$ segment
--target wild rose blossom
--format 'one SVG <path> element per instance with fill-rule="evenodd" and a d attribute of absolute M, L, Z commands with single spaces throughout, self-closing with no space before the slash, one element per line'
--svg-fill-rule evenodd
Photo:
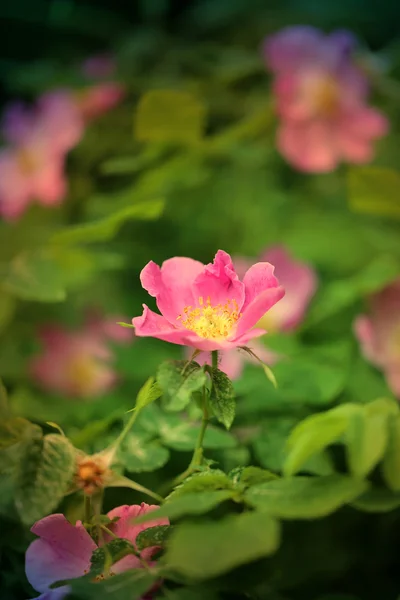
<path fill-rule="evenodd" d="M 123 342 L 132 338 L 132 333 L 116 324 L 118 317 L 102 319 L 97 315 L 92 315 L 87 320 L 84 326 L 79 330 L 71 331 L 56 325 L 46 326 L 41 329 L 39 336 L 43 346 L 42 353 L 34 357 L 29 366 L 29 370 L 32 377 L 42 388 L 50 392 L 57 393 L 70 397 L 85 399 L 95 397 L 112 389 L 119 379 L 113 365 L 113 354 L 109 346 L 109 341 Z"/>
<path fill-rule="evenodd" d="M 121 102 L 125 95 L 125 89 L 121 84 L 114 82 L 106 82 L 90 86 L 77 94 L 77 102 L 82 115 L 86 121 L 91 120 L 100 116 L 113 108 Z"/>
<path fill-rule="evenodd" d="M 285 291 L 285 296 L 258 320 L 257 326 L 262 328 L 265 332 L 287 332 L 292 331 L 300 325 L 304 317 L 309 304 L 317 288 L 317 279 L 315 271 L 309 265 L 293 259 L 284 246 L 273 246 L 268 249 L 260 256 L 260 260 L 273 264 L 275 268 L 274 272 Z M 245 362 L 253 362 L 257 365 L 257 361 L 244 351 L 228 350 L 221 352 L 219 368 L 227 374 L 230 379 L 237 379 L 241 375 Z M 272 365 L 281 358 L 276 354 L 257 341 L 250 344 L 252 350 L 264 363 Z M 236 271 L 240 278 L 252 266 L 252 260 L 241 257 L 237 257 L 233 260 Z M 210 353 L 203 352 L 194 359 L 200 364 L 210 364 Z M 186 355 L 190 357 L 193 352 L 188 351 Z"/>
<path fill-rule="evenodd" d="M 37 201 L 44 205 L 55 205 L 60 203 L 65 196 L 67 187 L 64 171 L 65 155 L 79 140 L 83 133 L 83 123 L 81 115 L 67 91 L 60 90 L 43 95 L 35 107 L 29 108 L 20 103 L 14 104 L 6 111 L 2 127 L 3 135 L 10 146 L 0 151 L 0 214 L 7 220 L 18 219 L 32 201 Z"/>
<path fill-rule="evenodd" d="M 355 39 L 347 31 L 336 31 L 327 36 L 312 27 L 296 26 L 284 29 L 266 39 L 264 46 L 264 54 L 267 66 L 275 76 L 273 90 L 276 100 L 278 114 L 281 119 L 277 136 L 278 148 L 285 158 L 299 170 L 311 172 L 326 172 L 334 170 L 339 162 L 366 163 L 372 159 L 374 154 L 372 142 L 386 134 L 388 127 L 387 119 L 378 111 L 366 105 L 369 88 L 367 77 L 352 59 L 351 54 L 355 47 Z"/>
<path fill-rule="evenodd" d="M 70 579 L 79 578 L 89 572 L 92 554 L 98 547 L 79 520 L 74 527 L 62 514 L 53 514 L 38 521 L 30 530 L 39 537 L 31 543 L 26 553 L 25 566 L 27 579 L 35 590 L 42 593 L 36 600 L 62 600 L 69 592 L 69 586 L 63 586 L 53 589 L 49 588 L 54 582 Z M 143 503 L 139 505 L 126 505 L 115 508 L 107 514 L 110 519 L 119 517 L 118 521 L 107 526 L 115 536 L 129 540 L 134 546 L 138 534 L 147 528 L 162 525 L 169 525 L 169 520 L 165 518 L 155 519 L 144 524 L 132 524 L 132 520 L 149 512 L 157 510 L 158 506 Z M 110 572 L 111 576 L 131 569 L 144 568 L 140 560 L 136 555 L 129 555 L 112 565 Z M 144 549 L 141 553 L 141 558 L 151 566 L 156 564 L 151 560 L 160 547 L 154 546 Z M 111 541 L 109 534 L 105 533 L 105 543 Z M 95 579 L 103 579 L 102 575 Z"/>
<path fill-rule="evenodd" d="M 134 318 L 132 322 L 137 336 L 152 337 L 177 344 L 190 346 L 203 351 L 223 350 L 244 346 L 252 339 L 265 334 L 263 329 L 254 327 L 261 317 L 284 296 L 284 291 L 274 275 L 274 268 L 269 262 L 263 262 L 252 265 L 245 273 L 242 282 L 235 271 L 231 258 L 226 252 L 218 250 L 213 263 L 206 265 L 190 258 L 176 257 L 163 262 L 161 268 L 152 261 L 147 264 L 142 271 L 140 277 L 143 288 L 154 297 L 161 315 L 154 312 L 145 305 L 142 316 Z"/>
<path fill-rule="evenodd" d="M 360 344 L 362 353 L 367 360 L 384 372 L 388 384 L 395 396 L 400 400 L 400 280 L 398 280 L 370 298 L 368 314 L 360 315 L 354 323 L 355 334 Z"/>

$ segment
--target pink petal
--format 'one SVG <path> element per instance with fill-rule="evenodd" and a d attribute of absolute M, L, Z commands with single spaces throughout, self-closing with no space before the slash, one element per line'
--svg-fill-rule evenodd
<path fill-rule="evenodd" d="M 400 400 L 400 359 L 397 364 L 392 365 L 385 370 L 385 373 L 388 385 L 392 391 L 396 398 Z"/>
<path fill-rule="evenodd" d="M 215 306 L 219 304 L 224 305 L 228 302 L 235 301 L 239 312 L 243 304 L 245 295 L 244 290 L 244 285 L 239 279 L 236 273 L 230 255 L 220 249 L 216 255 L 213 263 L 206 265 L 203 271 L 196 278 L 194 283 L 195 293 L 195 306 L 199 306 L 198 298 L 203 298 L 204 303 L 208 297 L 212 306 Z"/>
<path fill-rule="evenodd" d="M 38 102 L 38 113 L 36 127 L 37 131 L 37 135 L 47 140 L 54 150 L 62 153 L 67 151 L 74 147 L 80 140 L 84 131 L 84 124 L 77 104 L 73 95 L 70 90 L 57 89 L 47 93 L 41 96 Z"/>
<path fill-rule="evenodd" d="M 312 120 L 300 123 L 288 121 L 282 123 L 278 131 L 278 148 L 287 160 L 300 170 L 308 172 L 328 172 L 334 170 L 337 165 L 339 159 L 338 150 L 335 146 L 335 138 L 331 123 L 323 120 Z"/>
<path fill-rule="evenodd" d="M 166 518 L 155 519 L 144 524 L 137 524 L 133 523 L 134 519 L 149 512 L 156 511 L 159 507 L 155 505 L 149 505 L 143 503 L 140 505 L 134 505 L 130 506 L 126 505 L 118 507 L 108 513 L 109 518 L 119 517 L 119 521 L 109 527 L 114 534 L 121 538 L 127 539 L 134 545 L 135 545 L 137 535 L 149 527 L 153 527 L 161 525 L 169 525 L 169 520 Z M 122 572 L 131 568 L 142 568 L 142 564 L 138 558 L 134 556 L 127 556 L 116 563 L 112 567 L 113 572 L 117 573 Z M 142 553 L 143 558 L 147 561 L 151 559 L 154 554 L 159 548 L 155 546 L 150 548 L 145 549 Z"/>
<path fill-rule="evenodd" d="M 5 139 L 12 144 L 17 144 L 24 143 L 32 128 L 34 117 L 33 111 L 21 102 L 16 102 L 5 108 L 3 117 L 2 130 Z"/>
<path fill-rule="evenodd" d="M 242 373 L 245 359 L 244 353 L 240 352 L 237 348 L 230 350 L 224 350 L 220 352 L 218 368 L 222 371 L 232 380 L 238 379 Z M 211 365 L 211 352 L 202 352 L 196 356 L 195 361 L 202 365 L 206 364 Z M 193 354 L 193 350 L 192 349 L 187 353 L 188 359 Z"/>
<path fill-rule="evenodd" d="M 34 599 L 35 600 L 63 600 L 67 595 L 70 591 L 70 587 L 68 586 L 62 586 L 57 588 L 48 590 L 39 596 Z"/>
<path fill-rule="evenodd" d="M 111 82 L 107 82 L 91 87 L 83 92 L 80 96 L 79 101 L 79 106 L 81 113 L 86 120 L 92 119 L 98 117 L 120 103 L 125 95 L 125 88 L 120 84 Z"/>
<path fill-rule="evenodd" d="M 262 260 L 273 264 L 275 268 L 274 274 L 285 291 L 285 295 L 268 313 L 268 320 L 275 323 L 275 329 L 282 331 L 288 331 L 294 329 L 300 324 L 304 317 L 309 304 L 316 291 L 317 285 L 317 279 L 315 271 L 308 265 L 299 261 L 294 260 L 283 246 L 275 246 L 268 249 L 262 256 Z"/>
<path fill-rule="evenodd" d="M 53 514 L 39 521 L 30 530 L 41 538 L 31 543 L 26 553 L 26 561 L 25 565 L 27 579 L 36 590 L 43 592 L 55 581 L 79 577 L 89 570 L 92 553 L 97 547 L 94 542 L 81 524 L 75 527 L 67 521 L 62 514 Z"/>
<path fill-rule="evenodd" d="M 320 54 L 323 41 L 323 36 L 316 28 L 305 26 L 296 26 L 294 27 L 288 27 L 266 39 L 263 50 L 268 67 L 273 71 L 277 72 L 291 70 L 295 71 L 301 66 L 308 62 L 316 60 Z"/>
<path fill-rule="evenodd" d="M 278 281 L 274 275 L 274 267 L 270 264 L 266 262 L 253 265 L 247 272 L 243 281 L 245 285 L 246 295 L 242 311 L 242 315 L 238 322 L 237 335 L 239 337 L 252 328 L 270 308 L 276 304 L 284 295 L 284 289 L 279 285 Z"/>
<path fill-rule="evenodd" d="M 186 306 L 193 306 L 197 300 L 194 296 L 193 284 L 197 276 L 204 270 L 204 266 L 201 262 L 185 257 L 176 257 L 165 261 L 161 268 L 152 261 L 147 264 L 142 271 L 140 277 L 143 288 L 147 290 L 150 295 L 156 298 L 158 308 L 163 315 L 176 327 L 180 327 L 178 317 Z"/>
<path fill-rule="evenodd" d="M 21 216 L 25 210 L 31 199 L 31 185 L 29 180 L 20 170 L 17 153 L 6 149 L 5 151 L 0 152 L 0 213 L 5 219 L 14 220 Z"/>
<path fill-rule="evenodd" d="M 188 331 L 184 329 L 178 329 L 172 325 L 165 317 L 152 311 L 145 305 L 143 305 L 143 312 L 142 316 L 131 319 L 135 329 L 135 334 L 139 337 L 154 337 L 161 340 L 182 345 L 186 345 L 190 336 Z"/>
<path fill-rule="evenodd" d="M 111 77 L 115 72 L 116 68 L 116 64 L 114 59 L 111 55 L 107 54 L 99 54 L 88 58 L 83 62 L 81 68 L 82 72 L 87 78 L 96 79 L 101 79 Z"/>
<path fill-rule="evenodd" d="M 55 157 L 49 157 L 43 168 L 36 172 L 32 178 L 32 193 L 41 204 L 48 205 L 58 204 L 66 195 L 66 181 L 64 173 L 64 161 L 57 156 Z"/>
<path fill-rule="evenodd" d="M 369 140 L 379 138 L 385 135 L 388 131 L 389 126 L 388 121 L 384 115 L 375 109 L 364 106 L 358 106 L 350 112 L 344 113 L 340 118 L 338 125 L 339 131 L 348 136 L 346 137 L 356 137 L 362 140 Z"/>
<path fill-rule="evenodd" d="M 354 332 L 361 346 L 361 350 L 366 359 L 374 364 L 381 365 L 382 356 L 380 356 L 379 350 L 376 344 L 373 325 L 372 321 L 365 315 L 361 315 L 355 320 L 353 328 L 354 328 Z"/>

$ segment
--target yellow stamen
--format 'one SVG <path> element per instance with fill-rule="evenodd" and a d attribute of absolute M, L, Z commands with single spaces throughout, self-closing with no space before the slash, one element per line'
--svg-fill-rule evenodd
<path fill-rule="evenodd" d="M 98 370 L 96 361 L 92 358 L 86 357 L 87 358 L 77 357 L 68 364 L 68 377 L 72 384 L 77 394 L 85 396 L 86 395 L 90 395 L 93 388 L 93 385 L 98 375 Z"/>
<path fill-rule="evenodd" d="M 210 297 L 207 297 L 205 304 L 203 297 L 199 297 L 198 302 L 199 307 L 195 308 L 188 306 L 183 309 L 183 313 L 178 316 L 177 319 L 182 319 L 182 325 L 187 329 L 194 332 L 199 336 L 207 339 L 226 338 L 232 331 L 238 320 L 241 315 L 236 300 L 228 300 L 224 305 L 220 304 L 212 306 Z"/>
<path fill-rule="evenodd" d="M 21 170 L 24 174 L 28 175 L 35 172 L 38 167 L 39 163 L 38 159 L 32 151 L 25 149 L 21 149 L 18 153 L 17 157 L 19 166 Z"/>
<path fill-rule="evenodd" d="M 340 99 L 340 89 L 334 78 L 328 75 L 324 75 L 311 80 L 305 81 L 305 92 L 310 99 L 314 108 L 315 113 L 324 116 L 329 116 L 334 114 L 339 107 Z"/>

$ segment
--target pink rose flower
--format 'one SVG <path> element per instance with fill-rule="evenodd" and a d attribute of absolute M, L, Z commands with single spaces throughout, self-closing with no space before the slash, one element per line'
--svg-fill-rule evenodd
<path fill-rule="evenodd" d="M 69 592 L 69 585 L 53 589 L 49 588 L 54 582 L 82 577 L 89 572 L 92 554 L 98 547 L 79 520 L 74 527 L 62 514 L 53 514 L 38 521 L 30 530 L 39 537 L 31 543 L 26 552 L 25 566 L 27 578 L 33 588 L 42 593 L 36 600 L 62 600 Z M 143 503 L 141 505 L 121 506 L 114 509 L 107 514 L 110 519 L 120 517 L 117 522 L 109 525 L 109 529 L 118 537 L 129 540 L 134 546 L 138 534 L 147 528 L 162 525 L 169 525 L 169 520 L 165 518 L 155 519 L 144 524 L 132 524 L 132 520 L 151 511 L 155 511 L 160 507 Z M 111 574 L 117 574 L 130 569 L 144 568 L 141 562 L 135 555 L 128 555 L 111 566 Z M 160 547 L 154 546 L 144 549 L 141 553 L 141 557 L 151 566 L 156 564 L 151 560 Z M 111 541 L 111 537 L 105 533 L 105 542 Z"/>
<path fill-rule="evenodd" d="M 270 308 L 266 314 L 261 316 L 257 324 L 265 332 L 288 332 L 297 328 L 302 322 L 309 304 L 317 288 L 317 279 L 315 271 L 307 264 L 294 260 L 283 246 L 275 246 L 270 248 L 261 255 L 260 259 L 275 266 L 274 272 L 285 291 L 285 295 L 280 301 Z M 241 375 L 245 362 L 250 362 L 257 364 L 256 360 L 244 351 L 227 350 L 221 352 L 219 368 L 227 374 L 230 379 L 237 379 Z M 258 342 L 252 342 L 251 349 L 265 364 L 274 365 L 281 357 Z M 252 266 L 252 260 L 238 256 L 233 260 L 236 271 L 240 277 Z M 196 356 L 195 360 L 200 364 L 210 364 L 210 353 L 204 352 Z M 188 359 L 192 353 L 188 351 L 186 355 Z"/>
<path fill-rule="evenodd" d="M 115 60 L 112 55 L 106 54 L 99 54 L 90 57 L 85 60 L 82 64 L 81 69 L 84 76 L 90 79 L 107 79 L 113 76 L 116 70 L 116 64 Z"/>
<path fill-rule="evenodd" d="M 368 315 L 361 315 L 355 320 L 354 327 L 355 334 L 360 344 L 362 353 L 367 360 L 384 372 L 388 384 L 395 396 L 400 400 L 400 279 L 371 297 Z"/>
<path fill-rule="evenodd" d="M 113 108 L 121 102 L 125 95 L 125 89 L 121 84 L 114 82 L 106 82 L 92 86 L 80 92 L 77 100 L 80 111 L 86 121 L 96 118 Z"/>
<path fill-rule="evenodd" d="M 101 319 L 96 315 L 88 318 L 86 323 L 82 329 L 75 331 L 69 331 L 60 326 L 44 326 L 39 335 L 43 345 L 43 352 L 32 359 L 29 366 L 29 370 L 32 377 L 43 389 L 53 393 L 58 393 L 69 397 L 86 399 L 98 396 L 107 392 L 115 386 L 118 381 L 118 377 L 113 365 L 113 354 L 109 346 L 109 340 L 123 342 L 132 337 L 132 332 L 117 325 L 118 318 Z"/>
<path fill-rule="evenodd" d="M 140 275 L 142 285 L 155 299 L 161 315 L 151 311 L 145 304 L 142 316 L 134 318 L 132 322 L 137 336 L 152 337 L 177 344 L 190 346 L 203 351 L 224 350 L 244 346 L 252 339 L 265 334 L 264 329 L 254 328 L 261 317 L 285 295 L 274 274 L 274 267 L 268 262 L 257 263 L 249 268 L 241 281 L 235 271 L 231 258 L 226 252 L 219 249 L 212 264 L 205 265 L 198 261 L 183 257 L 175 257 L 164 262 L 161 268 L 152 261 L 145 266 Z"/>
<path fill-rule="evenodd" d="M 275 76 L 273 89 L 281 122 L 278 129 L 277 142 L 280 151 L 290 163 L 302 171 L 315 172 L 330 172 L 342 161 L 360 164 L 370 162 L 374 154 L 372 142 L 385 135 L 389 125 L 383 114 L 366 104 L 369 86 L 365 75 L 352 60 L 351 54 L 356 42 L 349 33 L 339 30 L 327 36 L 312 27 L 295 26 L 287 28 L 267 39 L 264 45 L 264 53 L 267 65 Z"/>
<path fill-rule="evenodd" d="M 13 104 L 6 112 L 3 123 L 3 134 L 10 146 L 0 152 L 0 213 L 6 220 L 14 220 L 20 217 L 30 203 L 36 200 L 44 205 L 57 205 L 64 199 L 67 186 L 64 171 L 65 155 L 79 140 L 83 132 L 83 122 L 80 114 L 69 93 L 61 90 L 43 95 L 35 107 L 29 108 L 20 103 Z"/>

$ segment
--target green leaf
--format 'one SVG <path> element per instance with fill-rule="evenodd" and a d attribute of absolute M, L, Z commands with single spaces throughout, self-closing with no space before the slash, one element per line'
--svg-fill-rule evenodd
<path fill-rule="evenodd" d="M 278 522 L 266 514 L 253 512 L 236 515 L 231 515 L 219 521 L 183 524 L 175 529 L 170 538 L 165 556 L 165 561 L 168 567 L 185 576 L 201 579 L 214 577 L 227 572 L 235 567 L 274 553 L 278 548 L 280 540 L 280 531 Z"/>
<path fill-rule="evenodd" d="M 68 581 L 71 591 L 68 596 L 69 600 L 98 600 L 101 598 L 107 598 L 107 600 L 120 600 L 124 598 L 129 598 L 129 600 L 138 600 L 148 592 L 153 586 L 159 577 L 151 573 L 144 569 L 131 569 L 125 572 L 106 579 L 102 581 L 93 582 L 92 574 L 78 579 L 73 579 Z"/>
<path fill-rule="evenodd" d="M 208 369 L 211 375 L 212 385 L 209 400 L 209 404 L 216 418 L 229 430 L 233 422 L 235 415 L 235 408 L 236 406 L 234 389 L 232 383 L 226 374 L 217 368 Z"/>
<path fill-rule="evenodd" d="M 194 448 L 199 435 L 200 425 L 186 421 L 175 415 L 166 415 L 166 418 L 161 425 L 159 429 L 159 434 L 163 443 L 174 450 L 181 451 L 192 451 Z M 207 428 L 203 443 L 204 449 L 216 449 L 231 448 L 237 446 L 237 441 L 233 436 L 222 430 L 211 426 Z"/>
<path fill-rule="evenodd" d="M 6 420 L 0 420 L 0 449 L 3 449 L 18 443 L 24 440 L 28 440 L 32 437 L 40 437 L 41 433 L 41 429 L 24 418 L 17 417 Z"/>
<path fill-rule="evenodd" d="M 231 480 L 224 472 L 223 472 L 216 469 L 212 470 L 203 471 L 193 474 L 188 477 L 176 488 L 171 493 L 168 498 L 180 496 L 187 493 L 226 489 L 233 489 L 233 484 Z"/>
<path fill-rule="evenodd" d="M 153 441 L 148 441 L 149 437 L 147 434 L 135 433 L 129 433 L 118 453 L 118 459 L 125 467 L 130 472 L 143 472 L 156 470 L 164 466 L 169 461 L 169 451 L 157 442 Z"/>
<path fill-rule="evenodd" d="M 278 479 L 278 476 L 270 471 L 253 466 L 249 466 L 247 467 L 238 467 L 232 470 L 229 474 L 229 476 L 232 480 L 235 486 L 238 486 L 244 488 L 250 487 L 259 483 L 262 483 L 273 480 Z"/>
<path fill-rule="evenodd" d="M 178 519 L 190 515 L 200 515 L 209 512 L 221 503 L 234 497 L 236 491 L 224 489 L 226 490 L 199 491 L 187 493 L 183 495 L 172 498 L 164 503 L 157 511 L 157 518 L 166 517 L 172 520 Z M 134 521 L 137 523 L 143 523 L 154 520 L 154 516 L 149 513 Z"/>
<path fill-rule="evenodd" d="M 162 391 L 159 385 L 155 380 L 154 377 L 150 377 L 145 383 L 139 391 L 137 395 L 135 409 L 138 410 L 142 410 L 144 407 L 158 399 L 162 395 Z"/>
<path fill-rule="evenodd" d="M 344 406 L 319 414 L 314 414 L 300 422 L 292 431 L 287 441 L 288 454 L 284 466 L 284 473 L 288 476 L 293 475 L 302 469 L 307 461 L 328 446 L 340 439 L 347 428 L 353 411 L 353 405 L 350 410 L 344 410 Z M 358 411 L 358 407 L 354 407 L 354 411 Z"/>
<path fill-rule="evenodd" d="M 206 375 L 204 369 L 194 362 L 182 361 L 166 361 L 160 365 L 157 374 L 157 380 L 164 393 L 167 403 L 166 409 L 173 411 L 182 411 L 191 400 L 192 393 L 201 389 L 206 384 Z"/>
<path fill-rule="evenodd" d="M 400 218 L 400 174 L 398 171 L 384 167 L 367 165 L 369 166 L 363 166 L 353 167 L 348 170 L 348 196 L 350 207 L 356 212 L 383 216 Z"/>
<path fill-rule="evenodd" d="M 75 450 L 67 438 L 58 434 L 50 434 L 44 437 L 37 435 L 25 442 L 17 474 L 15 495 L 17 509 L 23 522 L 28 525 L 48 514 L 55 508 L 64 496 L 68 489 L 75 469 Z"/>
<path fill-rule="evenodd" d="M 347 449 L 347 456 L 350 472 L 357 477 L 365 477 L 377 464 L 383 456 L 387 447 L 388 437 L 388 413 L 391 409 L 390 402 L 383 400 L 377 400 L 360 408 L 352 413 L 345 436 L 345 442 Z"/>
<path fill-rule="evenodd" d="M 7 391 L 0 378 L 0 419 L 5 419 L 10 415 L 9 403 L 8 398 Z M 2 421 L 0 420 L 0 447 L 1 445 L 1 429 L 3 425 Z"/>
<path fill-rule="evenodd" d="M 188 144 L 196 143 L 201 139 L 205 125 L 205 106 L 195 97 L 186 91 L 172 90 L 151 90 L 140 99 L 135 117 L 135 135 L 138 140 L 148 142 L 160 142 Z"/>
<path fill-rule="evenodd" d="M 108 571 L 108 570 L 114 563 L 131 554 L 137 555 L 136 549 L 128 539 L 122 539 L 118 538 L 112 540 L 108 543 L 97 549 L 92 553 L 90 570 L 90 574 L 94 576 L 103 574 Z"/>
<path fill-rule="evenodd" d="M 0 334 L 7 327 L 12 320 L 15 312 L 16 307 L 16 303 L 14 298 L 0 287 Z"/>
<path fill-rule="evenodd" d="M 105 218 L 89 223 L 84 223 L 66 228 L 56 233 L 51 237 L 50 242 L 56 244 L 83 244 L 108 241 L 114 237 L 122 225 L 127 221 L 135 219 L 149 220 L 158 218 L 162 213 L 164 206 L 164 200 L 156 199 L 134 204 L 126 207 Z"/>
<path fill-rule="evenodd" d="M 394 491 L 400 491 L 400 415 L 394 415 L 388 421 L 388 436 L 389 434 L 388 445 L 382 463 L 382 471 L 384 479 L 389 488 Z"/>
<path fill-rule="evenodd" d="M 396 278 L 399 272 L 399 264 L 397 260 L 389 255 L 384 255 L 376 258 L 368 265 L 362 269 L 354 276 L 334 281 L 328 283 L 318 291 L 316 298 L 311 307 L 305 322 L 304 327 L 317 324 L 324 319 L 333 315 L 352 304 L 359 298 L 372 293 L 382 288 Z"/>
<path fill-rule="evenodd" d="M 313 519 L 323 517 L 330 514 L 342 506 L 354 500 L 368 489 L 368 482 L 342 475 L 330 475 L 319 477 L 296 477 L 268 482 L 249 488 L 245 493 L 245 500 L 253 507 L 264 510 L 273 516 L 285 519 Z"/>
<path fill-rule="evenodd" d="M 158 525 L 160 526 L 149 527 L 140 532 L 137 537 L 135 541 L 136 546 L 139 552 L 146 548 L 157 546 L 162 547 L 165 543 L 165 541 L 171 529 L 169 525 Z"/>
<path fill-rule="evenodd" d="M 353 502 L 351 505 L 360 510 L 367 512 L 378 513 L 391 511 L 398 508 L 400 505 L 400 493 L 395 493 L 383 488 L 372 487 L 372 488 L 368 490 Z"/>
<path fill-rule="evenodd" d="M 55 262 L 50 250 L 46 249 L 33 252 L 28 252 L 19 254 L 10 261 L 7 275 L 3 281 L 4 287 L 12 294 L 20 298 L 27 300 L 36 300 L 44 302 L 60 302 L 64 300 L 66 296 L 64 281 L 64 277 L 60 273 L 58 265 Z"/>

